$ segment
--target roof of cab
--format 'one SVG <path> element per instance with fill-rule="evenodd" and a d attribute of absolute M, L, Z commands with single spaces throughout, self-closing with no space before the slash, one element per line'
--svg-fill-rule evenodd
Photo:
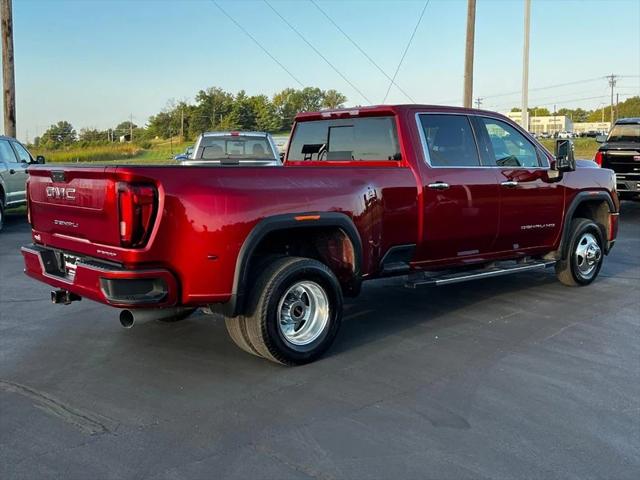
<path fill-rule="evenodd" d="M 343 118 L 363 116 L 378 116 L 399 114 L 405 112 L 425 111 L 476 114 L 491 114 L 489 115 L 504 117 L 504 116 L 496 112 L 463 107 L 440 105 L 412 104 L 397 104 L 392 105 L 358 106 L 354 107 L 329 110 L 324 110 L 312 112 L 302 112 L 295 116 L 295 121 L 300 121 L 319 120 L 333 118 Z"/>
<path fill-rule="evenodd" d="M 623 118 L 616 120 L 615 124 L 640 124 L 640 117 L 631 117 L 627 118 Z"/>

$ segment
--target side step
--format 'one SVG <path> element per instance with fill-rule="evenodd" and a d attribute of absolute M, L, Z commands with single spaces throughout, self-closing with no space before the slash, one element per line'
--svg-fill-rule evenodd
<path fill-rule="evenodd" d="M 404 286 L 408 288 L 414 288 L 425 285 L 432 286 L 439 286 L 505 275 L 533 270 L 545 269 L 555 265 L 556 261 L 531 261 L 524 263 L 516 263 L 504 266 L 495 266 L 474 270 L 468 270 L 460 272 L 439 274 L 418 274 L 415 276 L 410 276 Z"/>

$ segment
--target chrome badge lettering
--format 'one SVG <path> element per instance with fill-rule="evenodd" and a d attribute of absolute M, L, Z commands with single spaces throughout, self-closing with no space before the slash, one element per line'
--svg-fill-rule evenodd
<path fill-rule="evenodd" d="M 47 186 L 46 189 L 46 194 L 48 198 L 53 199 L 72 201 L 76 200 L 76 188 L 61 187 L 53 186 Z"/>
<path fill-rule="evenodd" d="M 523 225 L 521 226 L 521 230 L 543 229 L 549 228 L 553 228 L 557 225 L 554 223 L 548 223 L 544 224 L 533 224 Z"/>
<path fill-rule="evenodd" d="M 63 226 L 67 227 L 78 228 L 80 224 L 70 221 L 69 221 L 54 219 L 53 221 L 54 225 Z"/>

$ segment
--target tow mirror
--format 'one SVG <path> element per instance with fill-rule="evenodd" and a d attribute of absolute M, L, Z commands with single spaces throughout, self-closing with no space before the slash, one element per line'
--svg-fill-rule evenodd
<path fill-rule="evenodd" d="M 576 165 L 573 141 L 566 139 L 558 139 L 555 144 L 556 170 L 560 172 L 564 172 L 575 171 Z"/>
<path fill-rule="evenodd" d="M 36 158 L 36 164 L 45 164 L 45 157 L 41 155 L 38 155 Z"/>
<path fill-rule="evenodd" d="M 597 135 L 595 138 L 596 142 L 599 143 L 605 143 L 607 138 L 607 136 L 605 135 Z"/>

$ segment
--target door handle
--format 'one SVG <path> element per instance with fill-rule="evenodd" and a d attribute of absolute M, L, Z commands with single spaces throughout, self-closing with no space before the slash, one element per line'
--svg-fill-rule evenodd
<path fill-rule="evenodd" d="M 439 190 L 444 190 L 449 188 L 450 187 L 449 184 L 442 182 L 434 182 L 436 183 L 427 184 L 428 188 Z"/>
<path fill-rule="evenodd" d="M 9 172 L 9 174 L 13 175 L 14 174 L 17 172 L 13 169 L 10 169 Z"/>
<path fill-rule="evenodd" d="M 501 183 L 502 186 L 510 188 L 514 188 L 518 186 L 518 181 L 505 181 Z"/>

